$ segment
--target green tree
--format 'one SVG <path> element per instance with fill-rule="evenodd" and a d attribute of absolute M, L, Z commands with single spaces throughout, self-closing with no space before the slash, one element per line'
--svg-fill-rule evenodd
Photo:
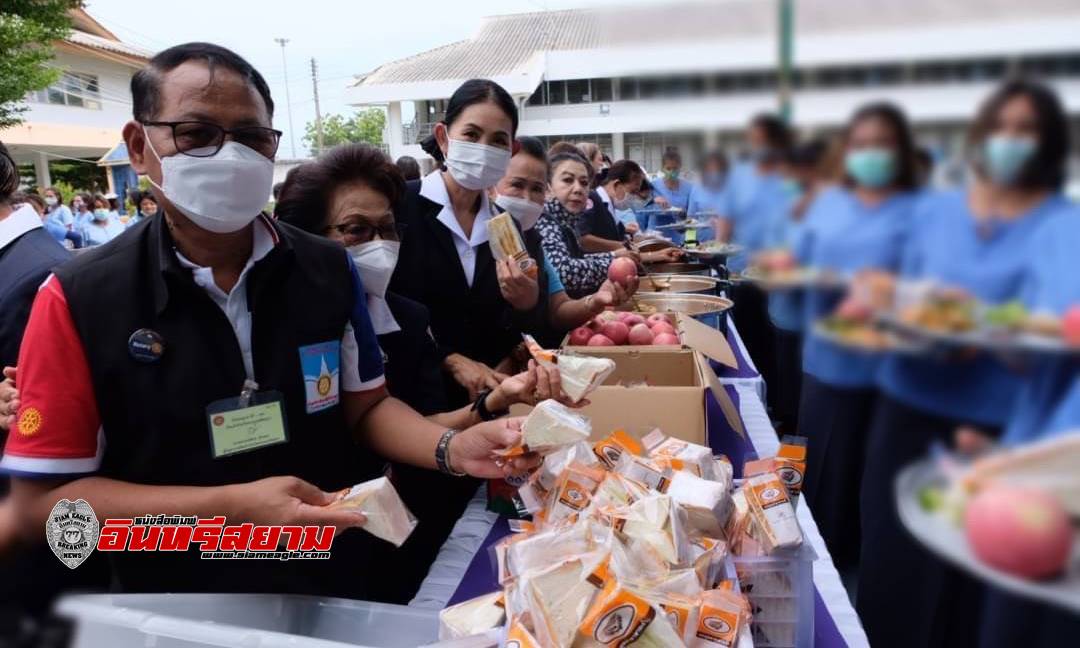
<path fill-rule="evenodd" d="M 71 28 L 67 11 L 81 6 L 81 0 L 4 0 L 0 5 L 0 129 L 22 122 L 22 114 L 27 108 L 23 103 L 27 93 L 45 88 L 54 83 L 59 77 L 60 71 L 47 65 L 54 55 L 51 43 L 66 36 Z"/>
<path fill-rule="evenodd" d="M 364 143 L 378 146 L 383 143 L 383 132 L 386 120 L 385 112 L 377 107 L 356 112 L 350 119 L 337 113 L 323 118 L 323 145 L 325 149 L 344 143 Z M 308 122 L 306 126 L 303 141 L 313 153 L 317 153 L 317 130 L 315 122 Z"/>

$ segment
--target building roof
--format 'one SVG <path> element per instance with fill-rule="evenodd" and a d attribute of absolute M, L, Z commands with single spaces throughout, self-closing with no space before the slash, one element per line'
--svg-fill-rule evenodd
<path fill-rule="evenodd" d="M 137 66 L 141 66 L 153 56 L 153 52 L 137 46 L 125 43 L 84 10 L 80 8 L 72 10 L 68 14 L 72 22 L 72 29 L 68 36 L 64 39 L 65 43 L 78 49 L 88 49 L 114 58 L 118 57 L 120 61 Z"/>
<path fill-rule="evenodd" d="M 540 53 L 670 43 L 717 42 L 776 37 L 776 2 L 763 0 L 717 0 L 658 5 L 634 6 L 611 9 L 579 9 L 486 17 L 473 37 L 388 63 L 353 81 L 354 88 L 421 84 L 478 77 L 496 78 L 516 74 Z M 1080 4 L 1073 0 L 890 0 L 799 0 L 795 5 L 795 31 L 799 36 L 849 33 L 1008 20 L 1050 17 L 1059 15 L 1080 16 Z"/>

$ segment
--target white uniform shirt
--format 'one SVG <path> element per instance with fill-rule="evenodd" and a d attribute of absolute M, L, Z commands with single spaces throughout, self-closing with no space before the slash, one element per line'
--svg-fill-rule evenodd
<path fill-rule="evenodd" d="M 475 271 L 476 253 L 478 247 L 488 242 L 488 231 L 487 224 L 491 217 L 490 209 L 486 192 L 481 192 L 480 207 L 471 232 L 471 236 L 467 237 L 457 220 L 441 172 L 437 170 L 422 178 L 420 195 L 442 206 L 437 218 L 451 233 L 468 285 L 472 286 Z"/>

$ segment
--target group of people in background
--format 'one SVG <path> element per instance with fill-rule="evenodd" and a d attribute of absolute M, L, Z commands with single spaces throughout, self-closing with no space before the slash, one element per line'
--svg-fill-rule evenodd
<path fill-rule="evenodd" d="M 974 121 L 969 144 L 973 173 L 968 187 L 939 192 L 926 187 L 927 170 L 904 114 L 890 103 L 873 103 L 858 109 L 835 139 L 798 142 L 786 122 L 767 114 L 756 117 L 746 130 L 745 155 L 734 163 L 720 150 L 703 155 L 695 182 L 685 177 L 680 152 L 668 149 L 654 178 L 633 160 L 611 160 L 596 144 L 560 142 L 547 149 L 537 139 L 518 135 L 518 104 L 501 86 L 489 80 L 470 80 L 449 97 L 445 116 L 422 146 L 437 166 L 423 177 L 415 159 L 390 160 L 375 147 L 345 144 L 293 169 L 275 193 L 274 221 L 255 225 L 299 241 L 325 239 L 309 249 L 341 249 L 350 258 L 381 353 L 387 392 L 430 422 L 459 430 L 506 414 L 511 405 L 562 396 L 558 380 L 522 353 L 522 333 L 554 346 L 571 329 L 628 300 L 636 288 L 608 281 L 608 266 L 623 256 L 645 265 L 680 260 L 679 246 L 642 254 L 628 238 L 674 220 L 673 206 L 702 222 L 694 240 L 737 243 L 747 251 L 729 262 L 728 271 L 739 272 L 762 255 L 784 250 L 800 265 L 831 269 L 855 278 L 856 293 L 871 301 L 887 299 L 901 278 L 928 278 L 994 303 L 1020 298 L 1034 310 L 1060 311 L 1080 300 L 1069 241 L 1080 243 L 1080 211 L 1061 196 L 1069 134 L 1061 103 L 1049 88 L 1029 81 L 1010 82 L 991 95 Z M 1079 425 L 1076 364 L 1048 363 L 1019 372 L 993 357 L 906 358 L 855 353 L 809 334 L 814 321 L 834 311 L 844 294 L 823 289 L 769 294 L 744 284 L 732 291 L 735 324 L 767 382 L 772 415 L 785 429 L 810 438 L 805 495 L 838 567 L 858 573 L 857 607 L 873 645 L 968 646 L 982 624 L 986 646 L 1013 631 L 1021 605 L 1009 601 L 1013 614 L 979 615 L 985 597 L 976 584 L 921 550 L 899 525 L 890 494 L 894 476 L 935 441 L 953 443 L 958 430 L 984 442 L 1022 442 Z M 412 459 L 392 462 L 393 480 L 421 524 L 400 552 L 370 550 L 364 596 L 399 602 L 410 599 L 478 483 L 414 465 Z M 77 195 L 69 203 L 53 188 L 11 197 L 11 203 L 31 203 L 55 241 L 74 248 L 104 244 L 117 237 L 168 236 L 140 223 L 159 214 L 155 192 L 139 194 L 136 214 L 122 223 L 114 197 Z M 503 211 L 511 214 L 533 264 L 532 271 L 512 259 L 495 259 L 488 243 L 488 222 Z M 1035 609 L 1047 622 L 1026 628 L 1025 643 L 1039 646 L 1041 628 L 1054 628 L 1050 613 Z M 1000 596 L 990 592 L 987 605 L 1001 609 Z M 142 150 L 144 131 L 128 147 Z"/>
<path fill-rule="evenodd" d="M 120 211 L 120 200 L 116 194 L 105 194 L 77 193 L 66 203 L 62 191 L 56 187 L 48 187 L 39 193 L 35 191 L 19 192 L 12 196 L 12 203 L 30 205 L 43 220 L 45 229 L 59 243 L 70 249 L 81 249 L 105 244 L 146 218 L 150 218 L 158 214 L 158 203 L 152 192 L 136 190 L 129 191 L 130 205 L 123 215 Z"/>

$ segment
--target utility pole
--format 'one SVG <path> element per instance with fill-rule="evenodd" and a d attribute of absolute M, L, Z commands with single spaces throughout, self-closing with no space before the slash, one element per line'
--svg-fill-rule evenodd
<path fill-rule="evenodd" d="M 311 69 L 316 120 L 317 146 L 317 154 L 321 155 L 324 147 L 323 132 L 319 99 L 317 65 L 315 58 L 311 58 Z"/>
<path fill-rule="evenodd" d="M 793 0 L 779 0 L 778 50 L 778 93 L 779 107 L 781 118 L 790 123 L 793 116 L 792 104 L 793 28 Z"/>
<path fill-rule="evenodd" d="M 289 39 L 283 38 L 274 38 L 274 41 L 280 45 L 282 53 L 282 57 L 285 89 L 289 126 L 289 130 L 292 159 L 297 159 L 295 143 L 295 132 L 293 126 L 291 107 L 291 100 L 289 94 L 289 88 L 287 70 L 287 65 L 285 53 L 285 47 Z"/>

